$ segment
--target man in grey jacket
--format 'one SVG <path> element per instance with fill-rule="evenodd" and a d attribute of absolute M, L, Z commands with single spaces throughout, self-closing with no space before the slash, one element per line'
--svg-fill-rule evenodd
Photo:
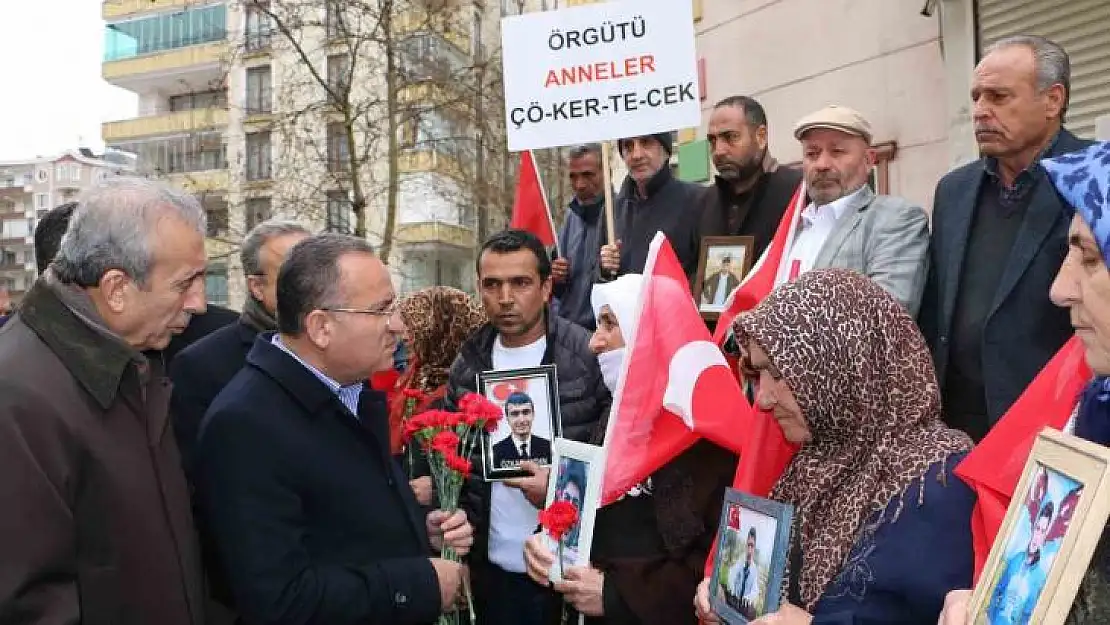
<path fill-rule="evenodd" d="M 804 176 L 809 203 L 796 218 L 792 234 L 779 266 L 776 284 L 788 281 L 809 269 L 835 267 L 854 270 L 871 278 L 898 299 L 912 316 L 917 314 L 928 269 L 928 217 L 922 208 L 902 198 L 877 194 L 867 185 L 874 158 L 870 146 L 872 136 L 870 124 L 855 110 L 840 106 L 829 106 L 800 120 L 795 127 L 794 136 L 802 142 Z"/>

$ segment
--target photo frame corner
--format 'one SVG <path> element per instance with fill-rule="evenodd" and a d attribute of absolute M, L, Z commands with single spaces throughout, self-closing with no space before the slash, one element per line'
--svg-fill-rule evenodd
<path fill-rule="evenodd" d="M 1043 469 L 1080 484 L 1082 491 L 1072 511 L 1041 590 L 1034 604 L 1031 616 L 1034 622 L 1062 622 L 1067 617 L 1080 585 L 1110 515 L 1110 449 L 1051 428 L 1045 428 L 1037 435 L 981 574 L 974 587 L 968 609 L 969 622 L 984 622 L 992 598 L 1003 573 L 1011 537 L 1018 528 L 1024 514 L 1028 514 L 1028 500 L 1034 477 Z"/>

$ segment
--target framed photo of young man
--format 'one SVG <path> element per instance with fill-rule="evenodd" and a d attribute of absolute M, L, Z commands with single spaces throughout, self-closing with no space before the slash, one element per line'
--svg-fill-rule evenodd
<path fill-rule="evenodd" d="M 699 261 L 694 286 L 694 293 L 699 309 L 705 319 L 715 319 L 723 309 L 728 297 L 739 285 L 751 267 L 754 238 L 750 236 L 728 236 L 724 237 L 702 237 Z"/>
<path fill-rule="evenodd" d="M 780 608 L 782 579 L 784 575 L 793 513 L 793 506 L 754 496 L 729 488 L 726 492 L 717 537 L 717 545 L 713 557 L 713 569 L 709 590 L 711 603 L 715 612 L 729 625 L 744 625 Z"/>
<path fill-rule="evenodd" d="M 484 480 L 498 481 L 529 475 L 519 467 L 523 461 L 530 461 L 544 467 L 552 463 L 552 440 L 561 434 L 561 419 L 559 410 L 556 368 L 553 364 L 521 369 L 479 372 L 477 382 L 479 392 L 502 409 L 504 416 L 493 433 L 483 433 L 481 448 Z"/>
<path fill-rule="evenodd" d="M 1067 617 L 1110 514 L 1110 449 L 1046 427 L 1038 436 L 972 597 L 968 621 L 979 625 L 1008 625 L 1012 623 L 1063 623 Z"/>
<path fill-rule="evenodd" d="M 562 571 L 573 566 L 588 566 L 595 518 L 600 499 L 605 466 L 604 448 L 561 438 L 555 438 L 553 464 L 548 480 L 546 507 L 557 501 L 567 501 L 578 509 L 578 520 L 563 537 L 562 563 L 557 562 L 550 568 L 549 579 L 553 582 L 562 581 Z M 547 546 L 557 559 L 560 552 L 557 543 L 545 533 Z"/>

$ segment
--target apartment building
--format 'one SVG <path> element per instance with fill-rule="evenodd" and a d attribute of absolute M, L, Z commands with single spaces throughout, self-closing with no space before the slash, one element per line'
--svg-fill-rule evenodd
<path fill-rule="evenodd" d="M 245 286 L 237 256 L 237 244 L 251 227 L 269 217 L 294 218 L 318 230 L 354 233 L 356 223 L 351 204 L 357 187 L 366 201 L 365 235 L 376 247 L 391 242 L 390 264 L 402 293 L 435 283 L 473 289 L 473 255 L 480 233 L 505 222 L 495 211 L 482 210 L 494 200 L 475 191 L 476 184 L 505 186 L 500 166 L 478 169 L 477 129 L 474 122 L 473 85 L 442 77 L 465 71 L 496 46 L 482 43 L 481 33 L 498 9 L 448 2 L 434 20 L 413 0 L 390 16 L 395 71 L 387 77 L 378 40 L 354 41 L 365 27 L 350 2 L 297 3 L 295 44 L 280 31 L 268 11 L 237 0 L 105 0 L 106 44 L 102 74 L 108 82 L 139 94 L 138 117 L 103 124 L 104 143 L 137 155 L 140 174 L 162 177 L 199 195 L 209 215 L 209 299 L 235 307 L 243 302 Z M 387 96 L 392 96 L 398 155 L 393 173 L 388 164 Z M 395 184 L 397 209 L 390 229 L 388 193 Z M 487 153 L 495 144 L 487 130 L 483 136 Z M 335 94 L 348 89 L 351 97 L 340 102 Z M 275 1 L 275 13 L 290 7 Z M 345 118 L 341 104 L 351 109 Z"/>
<path fill-rule="evenodd" d="M 973 135 L 969 92 L 973 69 L 986 47 L 1004 37 L 1023 33 L 1049 37 L 1067 48 L 1072 60 L 1072 91 L 1067 127 L 1081 136 L 1110 138 L 1110 44 L 1105 24 L 1110 23 L 1110 4 L 1104 0 L 1070 0 L 1061 3 L 1036 0 L 785 0 L 693 0 L 703 111 L 702 127 L 680 132 L 679 174 L 689 181 L 708 182 L 713 174 L 703 136 L 712 104 L 729 95 L 744 94 L 758 98 L 769 115 L 771 152 L 783 163 L 797 163 L 802 156 L 791 129 L 798 118 L 827 104 L 838 103 L 858 108 L 874 126 L 878 160 L 872 182 L 879 192 L 898 194 L 930 207 L 935 185 L 944 172 L 978 157 Z"/>
<path fill-rule="evenodd" d="M 55 206 L 70 201 L 83 189 L 117 175 L 132 171 L 133 160 L 122 154 L 97 155 L 84 148 L 56 156 L 0 163 L 0 292 L 5 290 L 10 294 L 13 305 L 18 303 L 37 277 L 33 240 L 33 233 L 39 218 Z"/>

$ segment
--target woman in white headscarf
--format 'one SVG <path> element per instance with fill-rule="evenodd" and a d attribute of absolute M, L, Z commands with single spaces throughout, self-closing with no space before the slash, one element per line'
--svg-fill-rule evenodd
<path fill-rule="evenodd" d="M 667 625 L 695 623 L 688 600 L 703 576 L 704 564 L 713 541 L 724 491 L 733 476 L 736 458 L 730 452 L 701 441 L 628 492 L 622 499 L 597 511 L 591 554 L 592 567 L 571 567 L 564 572 L 565 581 L 554 586 L 574 609 L 585 616 L 588 624 L 625 625 Z M 593 286 L 592 302 L 598 324 L 589 346 L 598 358 L 606 385 L 614 392 L 624 368 L 624 360 L 636 332 L 642 276 L 625 275 L 614 281 Z M 537 536 L 525 545 L 525 558 L 531 578 L 545 586 L 554 558 Z M 600 423 L 592 443 L 602 444 L 606 422 Z"/>

